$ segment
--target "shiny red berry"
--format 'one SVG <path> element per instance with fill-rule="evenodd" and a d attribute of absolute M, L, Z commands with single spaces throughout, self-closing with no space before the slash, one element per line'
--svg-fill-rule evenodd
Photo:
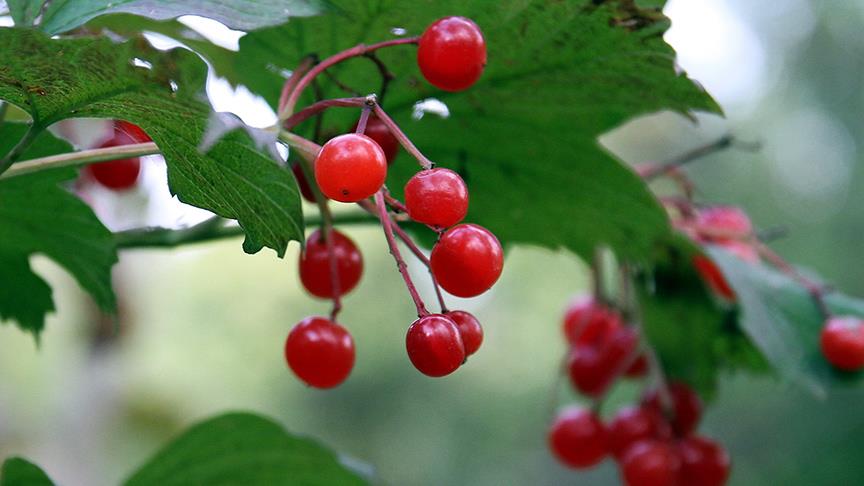
<path fill-rule="evenodd" d="M 307 317 L 295 326 L 289 334 L 285 344 L 285 359 L 292 370 L 304 383 L 317 388 L 331 388 L 340 384 L 346 379 L 352 370 L 355 358 L 355 352 L 353 340 L 349 332 L 338 324 L 323 317 Z"/>
<path fill-rule="evenodd" d="M 650 439 L 669 440 L 672 436 L 671 428 L 664 418 L 654 410 L 642 407 L 628 407 L 619 411 L 608 425 L 610 450 L 613 455 L 620 458 L 630 446 L 640 441 Z"/>
<path fill-rule="evenodd" d="M 678 452 L 682 460 L 681 484 L 688 486 L 723 486 L 727 481 L 731 466 L 729 455 L 723 447 L 711 440 L 697 436 L 691 436 L 683 439 L 677 443 Z"/>
<path fill-rule="evenodd" d="M 86 167 L 86 172 L 101 185 L 109 189 L 117 191 L 126 190 L 134 187 L 139 177 L 141 165 L 139 158 L 135 157 L 92 164 Z M 115 129 L 113 137 L 102 143 L 99 148 L 113 147 L 139 143 L 141 143 L 130 135 L 122 131 Z"/>
<path fill-rule="evenodd" d="M 309 293 L 320 298 L 333 298 L 333 290 L 328 245 L 321 230 L 316 230 L 306 239 L 306 246 L 299 258 L 299 273 L 301 282 Z M 340 296 L 346 294 L 355 288 L 361 277 L 363 269 L 363 261 L 361 253 L 352 240 L 342 233 L 334 229 L 332 233 L 337 272 L 339 279 L 339 290 Z"/>
<path fill-rule="evenodd" d="M 548 444 L 555 457 L 563 464 L 575 468 L 586 468 L 596 465 L 605 458 L 608 452 L 608 441 L 606 428 L 596 414 L 589 410 L 577 407 L 570 407 L 560 412 L 553 423 L 548 433 Z"/>
<path fill-rule="evenodd" d="M 292 171 L 295 177 L 298 187 L 303 198 L 309 202 L 314 203 L 316 202 L 314 195 L 302 167 L 299 163 L 292 164 Z"/>
<path fill-rule="evenodd" d="M 836 316 L 828 319 L 822 329 L 820 341 L 822 353 L 826 360 L 835 368 L 845 371 L 856 371 L 864 369 L 864 320 L 853 316 Z"/>
<path fill-rule="evenodd" d="M 699 234 L 710 241 L 715 241 L 729 239 L 742 239 L 751 235 L 753 230 L 753 226 L 749 217 L 741 208 L 730 206 L 716 206 L 700 210 L 696 219 L 696 229 Z"/>
<path fill-rule="evenodd" d="M 476 317 L 466 311 L 449 311 L 445 315 L 453 320 L 456 324 L 463 342 L 465 349 L 465 354 L 466 358 L 476 352 L 481 346 L 483 339 L 483 329 Z"/>
<path fill-rule="evenodd" d="M 628 361 L 638 346 L 638 335 L 632 328 L 622 327 L 611 333 L 607 339 L 603 342 L 595 344 L 577 346 L 572 349 L 568 361 L 569 376 L 574 387 L 583 394 L 594 397 L 602 396 L 614 382 L 626 369 Z"/>
<path fill-rule="evenodd" d="M 416 173 L 406 184 L 404 189 L 405 201 L 409 216 L 415 221 L 440 228 L 447 228 L 461 222 L 467 213 L 469 196 L 466 184 L 456 172 L 445 168 L 436 168 Z"/>
<path fill-rule="evenodd" d="M 719 296 L 728 301 L 736 301 L 736 294 L 718 266 L 710 259 L 704 255 L 698 254 L 693 257 L 692 262 L 694 267 L 708 287 Z"/>
<path fill-rule="evenodd" d="M 671 424 L 674 432 L 680 436 L 685 436 L 694 431 L 700 420 L 703 406 L 700 398 L 689 386 L 681 382 L 674 382 L 668 385 L 668 394 L 671 400 Z M 643 406 L 652 409 L 658 413 L 665 414 L 662 406 L 660 397 L 656 389 L 647 393 L 642 400 Z"/>
<path fill-rule="evenodd" d="M 565 336 L 572 346 L 595 343 L 606 340 L 610 333 L 622 326 L 621 319 L 618 313 L 599 302 L 589 295 L 585 295 L 576 298 L 569 306 L 565 314 L 563 328 Z"/>
<path fill-rule="evenodd" d="M 386 157 L 388 165 L 393 163 L 399 152 L 400 144 L 390 131 L 386 124 L 374 115 L 370 115 L 368 119 L 364 134 L 373 140 L 380 146 Z M 352 126 L 352 131 L 356 131 L 359 121 Z"/>
<path fill-rule="evenodd" d="M 435 245 L 431 254 L 431 269 L 442 288 L 453 295 L 461 297 L 471 297 L 481 294 L 490 288 L 500 277 L 503 267 L 503 250 L 497 238 L 488 230 L 480 226 L 472 224 L 462 224 L 453 227 L 446 231 Z"/>
<path fill-rule="evenodd" d="M 436 21 L 428 27 L 420 38 L 417 57 L 418 66 L 426 79 L 433 85 L 445 91 L 461 91 L 473 85 L 480 78 L 486 63 L 486 44 L 480 29 L 472 20 L 462 17 L 446 17 Z"/>
<path fill-rule="evenodd" d="M 681 470 L 681 459 L 677 451 L 670 443 L 656 440 L 647 440 L 638 442 L 628 448 L 621 459 L 620 466 L 624 481 L 627 486 L 697 486 L 693 485 L 680 483 L 679 478 Z"/>
<path fill-rule="evenodd" d="M 406 337 L 406 348 L 410 361 L 421 373 L 433 377 L 440 377 L 450 374 L 460 367 L 465 359 L 465 348 L 456 323 L 448 317 L 440 314 L 433 314 L 419 318 L 409 327 Z"/>
<path fill-rule="evenodd" d="M 324 195 L 331 199 L 342 202 L 356 202 L 369 197 L 379 190 L 386 179 L 387 169 L 386 157 L 382 149 L 368 136 L 350 133 L 337 136 L 330 140 L 323 146 L 316 159 L 314 169 L 316 182 Z"/>
<path fill-rule="evenodd" d="M 152 141 L 151 137 L 138 126 L 129 122 L 121 120 L 118 120 L 114 122 L 115 131 L 121 132 L 127 135 L 137 143 L 143 143 Z"/>

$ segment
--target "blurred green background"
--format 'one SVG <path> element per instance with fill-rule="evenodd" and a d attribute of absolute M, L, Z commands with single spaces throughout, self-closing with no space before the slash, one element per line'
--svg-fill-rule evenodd
<path fill-rule="evenodd" d="M 100 316 L 66 273 L 42 258 L 33 262 L 55 289 L 58 311 L 49 321 L 40 346 L 11 325 L 0 326 L 0 458 L 15 453 L 30 457 L 64 485 L 113 485 L 191 422 L 228 410 L 246 409 L 272 416 L 294 432 L 317 437 L 349 457 L 372 465 L 382 483 L 394 485 L 618 484 L 617 474 L 611 461 L 586 474 L 559 467 L 545 450 L 545 431 L 556 407 L 577 399 L 555 378 L 564 349 L 559 320 L 569 298 L 588 287 L 586 267 L 569 253 L 519 247 L 509 252 L 502 281 L 489 294 L 454 305 L 475 313 L 484 325 L 487 340 L 469 364 L 447 379 L 429 379 L 414 370 L 404 352 L 404 332 L 413 317 L 413 308 L 387 252 L 382 233 L 374 227 L 349 227 L 345 231 L 357 241 L 367 262 L 361 286 L 347 298 L 342 319 L 357 340 L 357 365 L 347 384 L 325 392 L 304 388 L 286 369 L 281 352 L 284 337 L 295 322 L 328 306 L 303 294 L 296 275 L 296 244 L 283 262 L 270 253 L 243 255 L 239 239 L 169 251 L 137 251 L 123 254 L 114 276 L 122 309 L 118 333 Z M 789 234 L 772 245 L 787 257 L 817 271 L 851 295 L 864 295 L 864 271 L 857 254 L 864 245 L 864 198 L 856 193 L 864 184 L 859 141 L 864 127 L 864 35 L 864 1 L 831 2 L 784 0 L 769 3 L 744 0 L 672 0 L 666 9 L 675 24 L 666 37 L 679 52 L 682 66 L 720 100 L 728 118 L 700 117 L 697 124 L 668 113 L 638 120 L 601 139 L 610 150 L 629 162 L 662 160 L 731 132 L 741 140 L 762 142 L 757 153 L 731 149 L 702 159 L 690 168 L 702 200 L 742 204 L 761 228 L 783 226 Z M 732 485 L 864 485 L 864 432 L 863 391 L 849 390 L 819 401 L 769 377 L 725 376 L 700 430 L 727 445 L 733 457 Z M 95 194 L 103 216 L 117 227 L 135 225 L 148 211 L 136 210 L 147 198 L 138 193 L 115 201 L 112 195 Z M 636 386 L 626 384 L 613 394 L 608 413 L 638 394 Z M 425 296 L 433 297 L 423 271 L 411 266 Z M 150 194 L 151 214 L 160 203 Z"/>

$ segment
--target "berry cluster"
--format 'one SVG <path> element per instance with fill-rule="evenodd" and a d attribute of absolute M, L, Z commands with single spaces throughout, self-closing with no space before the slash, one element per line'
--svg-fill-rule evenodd
<path fill-rule="evenodd" d="M 379 218 L 389 246 L 416 307 L 418 319 L 409 326 L 406 337 L 406 351 L 411 362 L 420 372 L 433 377 L 446 376 L 460 367 L 481 346 L 484 331 L 476 318 L 466 311 L 448 311 L 439 288 L 459 297 L 474 297 L 488 290 L 498 280 L 503 268 L 503 249 L 494 234 L 479 225 L 462 223 L 468 211 L 469 195 L 466 183 L 455 171 L 437 167 L 423 156 L 385 112 L 376 96 L 321 101 L 294 114 L 290 113 L 304 86 L 330 65 L 354 55 L 368 54 L 373 48 L 410 42 L 399 41 L 355 48 L 324 61 L 287 82 L 280 111 L 284 131 L 332 106 L 362 107 L 361 117 L 349 132 L 330 139 L 321 147 L 307 140 L 297 144 L 305 158 L 292 167 L 305 200 L 318 204 L 325 224 L 309 236 L 299 261 L 301 284 L 314 297 L 334 300 L 331 317 L 309 317 L 292 328 L 284 348 L 288 365 L 302 381 L 313 387 L 328 388 L 344 382 L 353 367 L 355 352 L 352 336 L 336 320 L 342 297 L 357 286 L 364 266 L 359 250 L 349 238 L 332 227 L 328 206 L 329 200 L 355 204 Z M 486 61 L 485 41 L 478 27 L 469 19 L 448 16 L 430 25 L 421 37 L 407 40 L 418 45 L 417 62 L 421 72 L 432 85 L 448 91 L 466 90 L 479 79 Z M 430 313 L 416 291 L 396 242 L 397 237 L 428 267 L 442 312 Z M 422 169 L 404 185 L 404 203 L 391 195 L 385 185 L 388 169 L 398 154 L 400 145 L 420 162 Z M 398 223 L 407 219 L 425 225 L 439 235 L 429 258 L 425 256 Z"/>
<path fill-rule="evenodd" d="M 139 158 L 135 157 L 92 164 L 86 167 L 84 171 L 85 176 L 88 176 L 107 189 L 118 191 L 124 191 L 134 187 L 139 177 L 141 165 Z M 119 120 L 114 122 L 112 135 L 100 144 L 99 148 L 115 147 L 152 141 L 150 137 L 138 126 L 128 122 Z"/>
<path fill-rule="evenodd" d="M 673 221 L 677 228 L 696 242 L 705 245 L 718 245 L 747 263 L 756 264 L 761 261 L 760 253 L 764 254 L 782 269 L 786 269 L 808 289 L 825 317 L 825 321 L 820 336 L 820 348 L 825 359 L 838 370 L 852 372 L 864 369 L 864 320 L 854 316 L 836 316 L 831 314 L 822 298 L 823 288 L 800 275 L 754 238 L 752 221 L 741 208 L 726 206 L 715 206 L 704 208 L 691 208 Z M 695 256 L 692 263 L 707 284 L 722 301 L 735 302 L 736 298 L 734 291 L 717 265 L 706 256 L 701 254 Z"/>
<path fill-rule="evenodd" d="M 567 407 L 559 413 L 548 432 L 549 447 L 560 462 L 572 468 L 590 468 L 609 456 L 618 461 L 623 481 L 630 486 L 722 486 L 728 477 L 730 462 L 726 451 L 713 441 L 694 434 L 702 413 L 702 402 L 687 384 L 677 382 L 647 391 L 639 405 L 620 409 L 608 424 L 604 424 L 596 411 L 576 406 Z M 641 377 L 648 372 L 649 360 L 638 348 L 639 337 L 635 329 L 624 324 L 620 314 L 589 296 L 579 297 L 568 309 L 564 318 L 564 333 L 571 348 L 568 358 L 568 370 L 572 385 L 585 396 L 601 399 L 619 376 Z"/>

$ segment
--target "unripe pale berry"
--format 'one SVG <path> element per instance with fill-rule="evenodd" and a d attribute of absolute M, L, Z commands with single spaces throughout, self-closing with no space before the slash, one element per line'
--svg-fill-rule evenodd
<path fill-rule="evenodd" d="M 338 136 L 326 142 L 316 158 L 314 170 L 316 182 L 324 195 L 331 199 L 342 202 L 356 202 L 369 197 L 379 190 L 385 181 L 387 173 L 387 161 L 383 150 L 370 137 L 352 133 Z"/>
<path fill-rule="evenodd" d="M 307 317 L 295 326 L 289 334 L 285 344 L 285 359 L 292 370 L 304 383 L 317 388 L 332 388 L 343 382 L 349 375 L 353 367 L 355 356 L 353 339 L 346 329 L 324 317 Z"/>
<path fill-rule="evenodd" d="M 445 91 L 461 91 L 473 85 L 480 78 L 486 63 L 486 44 L 480 29 L 472 20 L 462 17 L 446 17 L 436 21 L 428 27 L 420 38 L 417 55 L 418 65 L 424 77 L 433 85 Z"/>

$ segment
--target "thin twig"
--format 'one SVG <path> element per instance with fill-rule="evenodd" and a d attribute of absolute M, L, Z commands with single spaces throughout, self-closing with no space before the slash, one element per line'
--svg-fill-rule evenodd
<path fill-rule="evenodd" d="M 404 147 L 406 151 L 417 159 L 423 169 L 430 169 L 434 167 L 434 163 L 422 154 L 416 146 L 411 141 L 386 112 L 382 109 L 380 105 L 376 104 L 374 108 L 375 114 L 387 127 L 391 133 L 400 143 Z"/>
<path fill-rule="evenodd" d="M 782 272 L 786 274 L 795 280 L 807 290 L 823 318 L 826 320 L 832 316 L 832 314 L 825 300 L 824 296 L 830 289 L 824 285 L 816 282 L 805 276 L 799 271 L 766 245 L 758 241 L 754 241 L 753 244 L 759 254 Z"/>
<path fill-rule="evenodd" d="M 282 130 L 289 131 L 304 121 L 314 116 L 331 107 L 363 107 L 366 103 L 366 97 L 356 97 L 352 98 L 340 98 L 324 100 L 312 104 L 288 118 L 282 124 Z"/>

